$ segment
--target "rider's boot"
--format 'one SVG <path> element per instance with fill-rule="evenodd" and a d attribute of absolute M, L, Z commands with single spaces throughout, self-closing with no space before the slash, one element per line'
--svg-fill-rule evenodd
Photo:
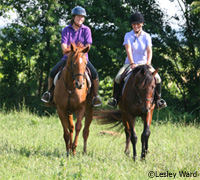
<path fill-rule="evenodd" d="M 50 102 L 52 98 L 51 91 L 51 90 L 53 86 L 53 78 L 49 77 L 48 80 L 48 91 L 47 91 L 42 95 L 41 100 L 46 103 Z"/>
<path fill-rule="evenodd" d="M 113 93 L 113 97 L 109 100 L 108 105 L 115 108 L 117 106 L 119 98 L 120 90 L 120 84 L 119 84 L 114 81 Z"/>
<path fill-rule="evenodd" d="M 160 83 L 159 82 L 156 86 L 156 92 L 158 97 L 156 99 L 156 108 L 160 110 L 161 109 L 167 107 L 167 104 L 165 100 L 163 99 L 161 99 L 161 90 L 162 84 Z"/>
<path fill-rule="evenodd" d="M 99 79 L 97 78 L 98 79 L 94 79 L 92 80 L 93 86 L 94 96 L 92 100 L 92 103 L 93 107 L 97 107 L 102 105 L 101 99 L 100 99 L 98 95 L 99 85 Z"/>

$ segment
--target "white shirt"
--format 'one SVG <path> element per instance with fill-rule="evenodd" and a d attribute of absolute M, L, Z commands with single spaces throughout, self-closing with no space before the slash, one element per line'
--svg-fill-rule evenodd
<path fill-rule="evenodd" d="M 131 46 L 132 54 L 134 63 L 137 64 L 146 64 L 147 62 L 147 46 L 152 46 L 152 42 L 150 34 L 149 34 L 142 30 L 140 35 L 138 38 L 136 35 L 133 30 L 125 34 L 123 45 L 128 44 L 132 45 Z M 128 57 L 126 57 L 125 64 L 128 64 L 129 62 Z"/>

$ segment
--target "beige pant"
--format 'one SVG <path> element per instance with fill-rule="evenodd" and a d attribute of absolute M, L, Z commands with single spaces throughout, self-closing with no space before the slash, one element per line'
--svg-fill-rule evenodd
<path fill-rule="evenodd" d="M 127 67 L 128 67 L 129 70 L 131 66 L 128 66 L 131 64 L 124 64 L 124 65 L 119 71 L 116 76 L 114 80 L 115 80 L 115 82 L 119 84 L 120 82 L 121 76 L 123 72 L 124 72 Z M 157 84 L 160 83 L 161 83 L 161 79 L 158 73 L 157 72 L 155 76 Z M 156 71 L 155 70 L 151 65 L 150 67 L 152 68 L 148 69 L 152 72 Z M 138 64 L 135 66 L 141 65 L 145 65 L 143 64 Z"/>

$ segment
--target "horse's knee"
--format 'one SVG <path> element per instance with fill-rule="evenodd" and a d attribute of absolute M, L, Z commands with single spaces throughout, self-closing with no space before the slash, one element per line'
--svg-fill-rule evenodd
<path fill-rule="evenodd" d="M 66 142 L 68 142 L 69 138 L 69 134 L 65 133 L 64 132 L 63 137 Z"/>
<path fill-rule="evenodd" d="M 85 139 L 86 138 L 87 139 L 89 135 L 89 129 L 85 129 L 84 127 L 83 134 L 83 138 Z"/>
<path fill-rule="evenodd" d="M 134 133 L 133 133 L 131 138 L 134 143 L 137 143 L 137 135 Z"/>
<path fill-rule="evenodd" d="M 74 131 L 74 125 L 72 125 L 69 127 L 69 131 L 72 132 Z"/>
<path fill-rule="evenodd" d="M 135 143 L 137 143 L 137 135 L 134 135 Z"/>
<path fill-rule="evenodd" d="M 82 123 L 76 123 L 76 131 L 80 131 L 82 126 Z"/>
<path fill-rule="evenodd" d="M 146 138 L 145 139 L 149 137 L 151 132 L 150 131 L 149 127 L 148 127 L 143 131 L 142 138 Z"/>

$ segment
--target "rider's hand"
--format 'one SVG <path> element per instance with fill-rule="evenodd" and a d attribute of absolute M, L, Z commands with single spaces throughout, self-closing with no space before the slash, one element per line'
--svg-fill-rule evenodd
<path fill-rule="evenodd" d="M 135 68 L 136 66 L 136 64 L 132 63 L 131 65 L 131 69 Z"/>
<path fill-rule="evenodd" d="M 145 63 L 148 65 L 151 65 L 151 63 L 149 62 Z"/>
<path fill-rule="evenodd" d="M 77 46 L 81 47 L 85 47 L 84 46 L 81 42 L 78 42 Z"/>

